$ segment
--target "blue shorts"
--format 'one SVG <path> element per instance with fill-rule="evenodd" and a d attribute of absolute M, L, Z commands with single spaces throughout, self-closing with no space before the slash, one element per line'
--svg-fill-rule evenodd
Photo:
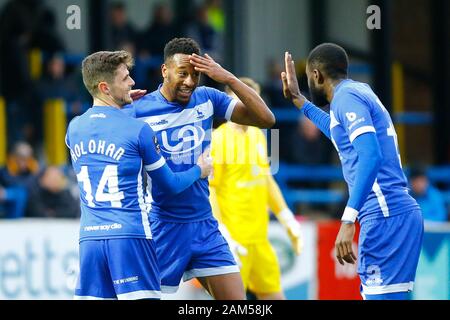
<path fill-rule="evenodd" d="M 216 219 L 212 217 L 198 222 L 181 223 L 167 222 L 155 218 L 151 219 L 151 227 L 156 246 L 156 250 L 158 258 L 159 268 L 161 272 L 161 291 L 164 293 L 176 293 L 181 280 L 187 281 L 195 277 L 205 277 L 239 272 L 239 268 L 234 259 L 227 242 L 218 229 L 218 224 Z"/>
<path fill-rule="evenodd" d="M 363 296 L 412 291 L 417 267 L 421 249 L 424 231 L 422 213 L 418 208 L 410 212 L 385 218 L 378 218 L 364 221 L 361 225 L 359 240 L 358 259 L 358 271 L 361 281 L 361 291 Z"/>
<path fill-rule="evenodd" d="M 160 299 L 161 295 L 160 286 L 160 277 L 156 258 L 156 254 L 153 240 L 137 238 L 120 238 L 116 239 L 88 240 L 81 241 L 79 246 L 80 260 L 80 271 L 75 292 L 74 299 Z"/>

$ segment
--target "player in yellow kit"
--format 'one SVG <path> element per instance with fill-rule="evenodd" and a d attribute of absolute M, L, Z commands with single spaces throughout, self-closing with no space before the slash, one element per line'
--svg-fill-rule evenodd
<path fill-rule="evenodd" d="M 228 121 L 212 132 L 212 140 L 211 155 L 213 159 L 213 174 L 210 178 L 210 200 L 214 214 L 221 224 L 221 230 L 228 242 L 237 262 L 241 265 L 241 273 L 245 287 L 255 294 L 258 299 L 285 299 L 281 286 L 280 270 L 276 254 L 268 239 L 269 209 L 273 212 L 282 225 L 286 228 L 296 254 L 300 254 L 303 246 L 299 224 L 287 206 L 279 188 L 270 172 L 267 151 L 267 143 L 263 132 L 256 127 L 239 125 Z M 239 79 L 260 94 L 259 84 L 248 78 Z M 229 89 L 225 92 L 237 99 Z"/>

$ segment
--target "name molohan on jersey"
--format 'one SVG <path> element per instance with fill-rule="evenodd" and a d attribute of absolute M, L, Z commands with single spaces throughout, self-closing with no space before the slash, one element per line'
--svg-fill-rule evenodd
<path fill-rule="evenodd" d="M 96 154 L 108 156 L 117 161 L 119 161 L 125 152 L 125 149 L 122 147 L 118 147 L 113 143 L 109 143 L 107 146 L 105 140 L 96 140 L 90 139 L 86 144 L 82 141 L 74 145 L 73 148 L 70 148 L 70 152 L 73 162 L 76 162 L 81 156 L 89 154 Z"/>

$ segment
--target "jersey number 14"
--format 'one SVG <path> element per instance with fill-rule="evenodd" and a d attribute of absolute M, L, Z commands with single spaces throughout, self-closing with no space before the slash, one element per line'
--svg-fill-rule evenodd
<path fill-rule="evenodd" d="M 110 202 L 112 207 L 121 208 L 122 206 L 121 200 L 124 199 L 124 195 L 122 191 L 119 191 L 117 169 L 117 165 L 107 165 L 104 170 L 99 183 L 97 190 L 95 194 L 95 202 Z M 88 170 L 88 166 L 82 166 L 80 171 L 77 175 L 78 182 L 82 183 L 85 194 L 85 198 L 89 207 L 95 207 L 94 198 L 92 194 L 92 189 L 91 182 L 89 176 Z M 107 184 L 108 188 L 108 192 L 105 194 L 104 190 Z"/>

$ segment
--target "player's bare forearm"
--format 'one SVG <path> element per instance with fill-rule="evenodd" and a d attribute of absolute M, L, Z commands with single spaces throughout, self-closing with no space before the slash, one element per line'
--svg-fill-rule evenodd
<path fill-rule="evenodd" d="M 257 92 L 245 84 L 240 80 L 233 76 L 228 79 L 227 84 L 240 100 L 242 103 L 238 102 L 232 115 L 231 121 L 241 124 L 256 126 L 262 128 L 271 128 L 275 123 L 275 117 L 261 97 L 257 93 Z"/>

